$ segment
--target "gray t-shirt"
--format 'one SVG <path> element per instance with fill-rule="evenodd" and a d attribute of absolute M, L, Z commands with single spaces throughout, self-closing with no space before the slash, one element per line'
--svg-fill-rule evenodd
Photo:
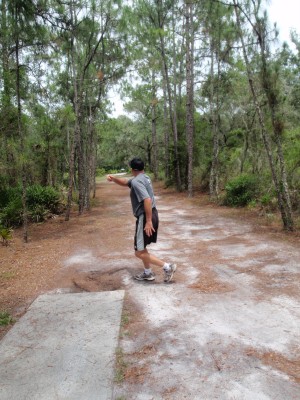
<path fill-rule="evenodd" d="M 147 198 L 151 198 L 152 202 L 152 208 L 155 208 L 156 206 L 151 180 L 148 175 L 144 174 L 145 173 L 141 173 L 128 181 L 128 185 L 131 190 L 130 195 L 132 206 L 133 214 L 137 217 L 143 213 L 144 213 L 144 206 L 143 201 Z"/>

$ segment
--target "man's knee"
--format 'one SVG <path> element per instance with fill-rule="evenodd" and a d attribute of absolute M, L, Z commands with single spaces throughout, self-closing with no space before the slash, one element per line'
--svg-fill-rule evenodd
<path fill-rule="evenodd" d="M 140 259 L 143 259 L 146 253 L 146 250 L 142 250 L 140 251 L 135 251 L 135 256 Z"/>

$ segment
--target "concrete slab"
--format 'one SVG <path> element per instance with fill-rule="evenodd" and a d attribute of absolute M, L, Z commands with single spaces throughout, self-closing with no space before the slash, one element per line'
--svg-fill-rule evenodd
<path fill-rule="evenodd" d="M 124 295 L 124 291 L 65 294 L 51 294 L 43 295 L 37 298 L 26 313 L 3 339 L 0 343 L 0 400 L 60 400 L 64 399 L 75 400 L 111 400 L 114 375 L 115 350 L 117 346 Z"/>

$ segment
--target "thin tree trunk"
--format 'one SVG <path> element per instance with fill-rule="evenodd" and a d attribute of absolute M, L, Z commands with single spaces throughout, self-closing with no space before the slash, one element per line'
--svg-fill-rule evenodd
<path fill-rule="evenodd" d="M 15 44 L 16 66 L 16 84 L 17 106 L 18 132 L 20 140 L 20 153 L 22 156 L 21 166 L 22 188 L 22 197 L 23 219 L 23 239 L 26 244 L 28 241 L 28 221 L 27 198 L 27 182 L 26 165 L 25 146 L 25 142 L 24 131 L 22 121 L 22 110 L 20 88 L 20 71 L 19 46 L 20 45 L 18 32 L 19 28 L 18 23 L 18 10 L 16 5 L 15 12 L 15 24 L 17 36 Z"/>
<path fill-rule="evenodd" d="M 108 13 L 101 29 L 101 33 L 96 43 L 92 46 L 89 40 L 84 52 L 80 49 L 75 48 L 76 42 L 77 15 L 74 9 L 74 0 L 71 0 L 70 4 L 70 8 L 72 32 L 72 39 L 71 59 L 73 79 L 75 124 L 74 133 L 74 139 L 70 155 L 69 178 L 68 203 L 67 206 L 66 219 L 69 218 L 70 212 L 73 186 L 73 182 L 71 176 L 74 176 L 75 168 L 74 162 L 75 158 L 75 150 L 77 150 L 78 168 L 79 209 L 80 214 L 85 210 L 87 202 L 86 199 L 88 188 L 86 177 L 88 173 L 86 147 L 87 149 L 86 139 L 83 134 L 83 110 L 85 93 L 87 89 L 84 86 L 86 76 L 89 68 L 94 58 L 107 30 L 110 20 L 110 16 Z M 83 57 L 83 52 L 86 57 L 79 62 L 79 57 Z"/>
<path fill-rule="evenodd" d="M 7 0 L 2 0 L 1 7 L 1 16 L 0 33 L 2 48 L 1 57 L 2 55 L 2 74 L 3 84 L 2 107 L 2 115 L 9 119 L 12 111 L 12 106 L 10 89 L 11 83 L 9 61 L 8 37 L 7 18 Z M 6 162 L 8 166 L 16 165 L 13 154 L 10 149 L 8 143 L 8 139 L 9 135 L 4 130 L 2 138 L 3 138 L 4 152 L 6 156 Z M 15 168 L 8 168 L 9 182 L 12 185 L 16 185 L 18 178 L 18 173 L 16 173 Z"/>
<path fill-rule="evenodd" d="M 152 71 L 152 103 L 151 114 L 152 136 L 152 147 L 153 151 L 152 166 L 153 171 L 155 180 L 159 179 L 158 178 L 158 166 L 157 162 L 158 158 L 157 151 L 157 139 L 156 124 L 157 118 L 156 114 L 157 100 L 156 92 L 155 79 L 155 75 L 153 69 Z"/>
<path fill-rule="evenodd" d="M 65 219 L 67 221 L 69 220 L 70 216 L 72 202 L 73 188 L 74 183 L 75 165 L 75 159 L 76 143 L 75 130 L 74 133 L 71 146 L 69 158 L 69 175 L 68 188 L 67 201 Z"/>
<path fill-rule="evenodd" d="M 91 186 L 92 198 L 95 198 L 96 196 L 96 176 L 97 172 L 96 168 L 97 154 L 97 148 L 96 137 L 94 129 L 94 125 L 93 128 L 92 147 L 91 167 Z"/>
<path fill-rule="evenodd" d="M 178 85 L 178 102 L 181 107 L 182 104 L 182 88 L 185 77 L 184 64 L 184 58 L 182 55 L 179 60 Z M 183 39 L 181 43 L 181 47 L 180 54 L 183 55 L 184 55 L 185 51 L 185 44 Z M 183 18 L 183 25 L 182 30 L 184 33 L 184 26 L 185 22 Z M 175 45 L 175 40 L 174 42 L 174 47 Z"/>
<path fill-rule="evenodd" d="M 167 102 L 166 83 L 164 77 L 163 78 L 163 99 L 164 105 L 163 103 L 164 115 L 163 123 L 164 129 L 164 136 L 165 164 L 165 177 L 166 181 L 170 181 L 170 153 L 169 149 L 170 143 L 169 130 L 168 117 Z"/>
<path fill-rule="evenodd" d="M 292 217 L 290 213 L 289 207 L 285 204 L 281 188 L 280 181 L 277 175 L 275 163 L 273 158 L 272 151 L 271 141 L 268 133 L 265 126 L 263 115 L 258 99 L 258 96 L 254 85 L 253 78 L 247 54 L 243 36 L 242 31 L 239 10 L 239 5 L 237 0 L 233 0 L 236 17 L 239 33 L 240 38 L 242 45 L 244 58 L 246 66 L 249 84 L 252 96 L 257 113 L 263 139 L 264 144 L 267 154 L 271 171 L 275 189 L 277 194 L 279 208 L 280 210 L 284 227 L 287 230 L 293 230 L 293 222 Z"/>
<path fill-rule="evenodd" d="M 8 41 L 8 37 L 7 31 L 8 33 L 7 22 L 7 4 L 6 0 L 2 0 L 1 7 L 1 39 L 2 49 L 1 53 L 2 59 L 2 70 L 3 88 L 2 105 L 4 108 L 4 112 L 8 111 L 11 105 L 10 84 L 10 71 L 9 64 Z"/>
<path fill-rule="evenodd" d="M 194 90 L 193 83 L 194 45 L 193 22 L 193 3 L 190 3 L 190 1 L 186 1 L 186 10 L 185 8 L 186 16 L 186 80 L 187 84 L 186 107 L 186 134 L 187 138 L 188 160 L 187 170 L 188 184 L 188 196 L 191 197 L 193 196 L 193 158 L 194 136 Z"/>
<path fill-rule="evenodd" d="M 177 58 L 175 40 L 175 11 L 173 6 L 173 65 L 173 124 L 174 146 L 175 168 L 176 185 L 177 191 L 181 191 L 182 187 L 181 178 L 181 174 L 179 148 L 178 144 L 179 138 L 178 139 L 177 116 L 177 99 L 178 101 L 177 94 Z M 164 47 L 164 59 L 166 63 L 165 45 Z M 172 102 L 171 88 L 170 90 L 170 101 Z"/>
<path fill-rule="evenodd" d="M 215 91 L 214 57 L 214 46 L 213 39 L 211 36 L 211 44 L 210 48 L 211 54 L 210 79 L 211 80 L 210 93 L 210 115 L 212 128 L 213 140 L 213 148 L 212 161 L 210 173 L 209 188 L 211 198 L 218 198 L 219 190 L 219 176 L 218 172 L 219 160 L 219 137 L 218 114 L 218 93 L 218 89 Z M 218 78 L 219 76 L 219 62 L 217 59 L 218 71 Z"/>
<path fill-rule="evenodd" d="M 284 205 L 286 222 L 286 229 L 293 230 L 293 225 L 292 210 L 288 185 L 285 162 L 283 152 L 281 139 L 283 131 L 283 122 L 278 116 L 279 101 L 278 96 L 274 89 L 274 84 L 271 80 L 270 74 L 267 67 L 265 42 L 264 33 L 256 30 L 261 51 L 262 67 L 262 85 L 268 100 L 268 103 L 271 114 L 271 118 L 279 163 L 280 173 L 279 175 L 280 179 L 280 183 L 279 187 Z"/>
<path fill-rule="evenodd" d="M 94 152 L 93 150 L 95 146 L 94 139 L 94 118 L 93 111 L 91 105 L 89 105 L 89 116 L 87 134 L 88 135 L 87 140 L 87 148 L 86 152 L 87 156 L 86 162 L 87 168 L 86 174 L 85 195 L 85 207 L 88 211 L 90 208 L 90 197 L 91 189 L 95 191 L 94 186 L 94 171 L 93 173 L 95 163 L 94 160 Z"/>
<path fill-rule="evenodd" d="M 71 146 L 69 158 L 69 175 L 68 190 L 65 220 L 68 221 L 70 217 L 71 208 L 72 202 L 73 190 L 75 170 L 75 155 L 77 144 L 78 144 L 79 134 L 78 117 L 77 119 L 79 105 L 78 102 L 78 98 L 77 75 L 75 67 L 75 38 L 72 30 L 71 47 L 71 64 L 73 80 L 74 97 L 75 121 L 74 133 Z M 70 10 L 73 27 L 74 25 L 74 15 L 73 4 L 71 0 L 70 6 Z"/>
<path fill-rule="evenodd" d="M 81 94 L 80 96 L 79 105 L 75 114 L 77 121 L 78 130 L 77 134 L 78 140 L 78 185 L 78 209 L 79 215 L 83 213 L 85 205 L 85 184 L 86 168 L 85 141 L 83 136 L 82 127 L 82 105 Z M 80 86 L 80 95 L 82 90 Z"/>
<path fill-rule="evenodd" d="M 173 134 L 174 148 L 174 155 L 175 173 L 175 177 L 176 189 L 181 192 L 181 186 L 180 167 L 178 145 L 177 117 L 176 112 L 176 92 L 173 93 L 174 101 L 174 108 L 173 110 L 172 99 L 171 86 L 168 69 L 164 38 L 160 32 L 160 45 L 161 45 L 160 49 L 163 65 L 163 74 L 166 84 L 166 88 L 168 100 L 169 110 L 169 115 Z M 163 24 L 161 20 L 162 0 L 159 0 L 159 4 L 160 8 L 158 12 L 159 12 L 159 28 L 163 30 Z"/>

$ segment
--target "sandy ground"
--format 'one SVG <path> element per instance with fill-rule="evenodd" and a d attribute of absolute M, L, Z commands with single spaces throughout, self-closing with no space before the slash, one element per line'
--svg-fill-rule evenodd
<path fill-rule="evenodd" d="M 126 291 L 116 368 L 117 383 L 114 388 L 114 400 L 206 399 L 235 400 L 281 400 L 300 399 L 300 249 L 298 236 L 283 234 L 277 230 L 263 229 L 245 212 L 209 205 L 201 195 L 192 200 L 157 185 L 156 190 L 160 218 L 159 241 L 148 248 L 159 258 L 177 263 L 178 269 L 171 284 L 164 284 L 162 271 L 154 268 L 157 279 L 153 282 L 136 282 L 131 277 L 140 270 L 140 262 L 133 255 L 132 239 L 135 221 L 132 216 L 127 189 L 104 181 L 99 186 L 97 203 L 91 212 L 79 217 L 75 216 L 67 223 L 60 217 L 31 228 L 30 241 L 26 246 L 21 240 L 21 232 L 16 232 L 13 243 L 8 247 L 0 247 L 0 287 L 1 291 L 0 310 L 7 309 L 18 319 L 38 294 L 52 291 L 61 292 L 101 291 L 122 289 Z M 0 333 L 5 334 L 6 330 L 2 328 Z"/>

